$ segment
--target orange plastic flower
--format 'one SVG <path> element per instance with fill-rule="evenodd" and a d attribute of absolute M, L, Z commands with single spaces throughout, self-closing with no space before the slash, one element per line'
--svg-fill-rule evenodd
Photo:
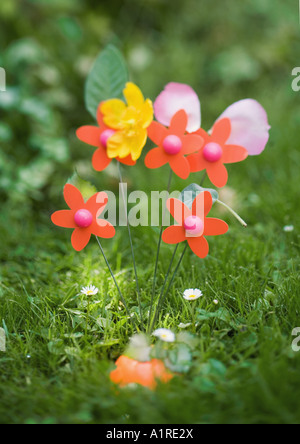
<path fill-rule="evenodd" d="M 204 144 L 200 151 L 197 153 L 190 155 L 187 159 L 189 163 L 191 172 L 198 172 L 206 169 L 209 178 L 214 185 L 220 188 L 225 186 L 228 180 L 228 173 L 224 164 L 236 163 L 245 160 L 248 156 L 248 151 L 244 147 L 237 145 L 226 144 L 230 137 L 232 129 L 230 119 L 225 118 L 216 122 L 212 130 L 212 134 L 210 135 L 202 129 L 200 129 L 195 133 L 201 136 L 204 140 Z"/>
<path fill-rule="evenodd" d="M 151 389 L 155 389 L 157 385 L 158 380 L 164 383 L 166 383 L 174 377 L 166 368 L 162 361 L 154 359 L 148 362 L 143 362 L 137 361 L 122 354 L 115 363 L 117 368 L 110 373 L 110 377 L 111 381 L 123 387 L 129 384 L 135 383 Z"/>
<path fill-rule="evenodd" d="M 115 234 L 115 229 L 108 221 L 98 218 L 103 211 L 108 201 L 108 195 L 104 192 L 94 194 L 86 203 L 85 203 L 81 193 L 76 187 L 70 184 L 67 184 L 64 189 L 64 197 L 66 202 L 70 209 L 55 212 L 52 216 L 51 219 L 54 224 L 62 227 L 74 229 L 71 240 L 73 248 L 77 251 L 80 251 L 85 248 L 89 241 L 92 234 L 102 238 L 112 238 Z"/>
<path fill-rule="evenodd" d="M 158 122 L 153 122 L 148 129 L 149 138 L 158 146 L 150 151 L 145 158 L 145 164 L 148 168 L 153 169 L 158 168 L 168 163 L 176 175 L 183 179 L 187 179 L 190 173 L 190 165 L 185 155 L 194 153 L 202 147 L 204 141 L 201 136 L 194 134 L 186 134 L 186 130 L 188 123 L 188 116 L 184 110 L 180 110 L 173 116 L 169 129 L 168 129 Z"/>
<path fill-rule="evenodd" d="M 102 171 L 108 167 L 112 160 L 112 158 L 109 158 L 107 154 L 107 147 L 108 141 L 116 132 L 105 124 L 103 119 L 103 115 L 100 110 L 101 104 L 100 105 L 97 114 L 98 127 L 96 126 L 83 126 L 79 128 L 76 132 L 78 139 L 85 143 L 97 148 L 93 155 L 92 162 L 93 166 L 96 171 Z M 129 155 L 122 159 L 118 157 L 115 159 L 124 164 L 132 166 L 136 164 L 136 161 L 133 161 L 131 156 Z"/>
<path fill-rule="evenodd" d="M 174 225 L 167 228 L 163 233 L 162 238 L 165 243 L 170 244 L 176 244 L 187 241 L 192 251 L 200 258 L 205 258 L 209 252 L 209 245 L 205 237 L 225 234 L 229 228 L 227 224 L 222 220 L 214 218 L 208 218 L 206 217 L 212 208 L 213 202 L 210 192 L 204 191 L 195 198 L 192 205 L 192 209 L 189 209 L 181 200 L 172 198 L 167 200 L 167 206 L 178 225 Z"/>

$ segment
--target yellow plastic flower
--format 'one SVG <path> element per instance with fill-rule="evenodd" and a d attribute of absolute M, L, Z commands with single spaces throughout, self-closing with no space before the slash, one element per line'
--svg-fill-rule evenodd
<path fill-rule="evenodd" d="M 121 99 L 112 99 L 102 103 L 100 109 L 103 115 L 103 119 L 105 124 L 116 131 L 114 135 L 110 137 L 107 143 L 107 157 L 114 158 L 118 157 L 122 159 L 130 155 L 135 162 L 140 156 L 147 140 L 147 129 L 153 121 L 153 105 L 150 99 L 145 100 L 143 95 L 139 88 L 134 83 L 128 82 L 123 92 L 127 105 Z"/>

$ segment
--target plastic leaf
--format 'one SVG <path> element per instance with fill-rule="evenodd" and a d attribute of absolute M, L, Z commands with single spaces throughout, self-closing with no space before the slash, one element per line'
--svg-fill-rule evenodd
<path fill-rule="evenodd" d="M 218 200 L 219 196 L 218 192 L 216 191 L 217 190 L 204 188 L 197 184 L 193 183 L 184 189 L 181 193 L 179 197 L 179 199 L 187 205 L 187 207 L 192 208 L 192 205 L 194 200 L 197 196 L 199 194 L 204 191 L 208 191 L 211 195 L 214 203 Z"/>
<path fill-rule="evenodd" d="M 127 67 L 126 63 L 122 55 L 118 49 L 112 45 L 109 45 L 99 54 L 91 70 L 86 82 L 85 93 L 85 99 L 86 107 L 93 117 L 96 118 L 98 106 L 102 102 L 114 98 L 123 98 L 123 90 L 129 79 Z"/>

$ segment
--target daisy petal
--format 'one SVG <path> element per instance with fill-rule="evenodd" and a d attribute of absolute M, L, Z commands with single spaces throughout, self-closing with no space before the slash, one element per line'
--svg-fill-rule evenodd
<path fill-rule="evenodd" d="M 201 112 L 199 98 L 193 89 L 188 85 L 177 83 L 169 83 L 161 94 L 157 98 L 154 104 L 155 117 L 159 122 L 168 127 L 170 126 L 171 120 L 176 112 L 183 109 L 188 114 L 188 120 L 187 131 L 192 132 L 198 130 L 201 125 Z"/>
<path fill-rule="evenodd" d="M 203 259 L 208 255 L 209 251 L 209 245 L 206 239 L 202 236 L 200 237 L 188 238 L 188 243 L 193 252 L 199 257 Z"/>
<path fill-rule="evenodd" d="M 231 132 L 231 123 L 229 118 L 224 118 L 222 119 L 217 121 L 214 125 L 212 131 L 212 140 L 217 143 L 222 144 L 226 143 L 230 136 Z"/>
<path fill-rule="evenodd" d="M 218 162 L 217 163 L 209 165 L 209 167 L 207 167 L 207 171 L 209 178 L 214 185 L 219 188 L 220 188 L 224 187 L 227 183 L 228 179 L 228 173 L 226 168 L 222 163 Z"/>
<path fill-rule="evenodd" d="M 108 158 L 106 151 L 102 146 L 95 151 L 93 155 L 92 162 L 93 168 L 97 171 L 102 171 L 106 169 L 111 162 L 112 159 Z"/>
<path fill-rule="evenodd" d="M 163 231 L 162 238 L 163 242 L 167 243 L 168 244 L 177 244 L 182 242 L 186 240 L 185 229 L 181 226 L 170 226 Z"/>
<path fill-rule="evenodd" d="M 85 143 L 95 147 L 99 147 L 100 143 L 100 138 L 101 132 L 99 128 L 94 126 L 83 126 L 76 130 L 76 135 L 78 139 Z"/>
<path fill-rule="evenodd" d="M 256 100 L 250 99 L 246 99 L 237 102 L 228 107 L 220 117 L 218 120 L 226 117 L 231 120 L 232 130 L 228 143 L 238 145 L 245 147 L 250 155 L 259 155 L 264 150 L 269 138 L 269 132 L 270 128 L 266 111 Z"/>
<path fill-rule="evenodd" d="M 240 162 L 244 160 L 248 157 L 248 151 L 244 148 L 240 146 L 236 145 L 225 145 L 223 149 L 223 151 L 222 162 L 226 164 L 235 163 Z"/>
<path fill-rule="evenodd" d="M 205 220 L 204 231 L 204 235 L 207 236 L 211 236 L 220 235 L 224 234 L 228 232 L 229 228 L 228 224 L 222 220 L 214 218 L 206 218 Z"/>
<path fill-rule="evenodd" d="M 60 210 L 62 211 L 58 211 L 53 214 L 52 213 L 51 219 L 54 224 L 61 227 L 68 228 L 75 228 L 76 224 L 74 218 L 74 211 L 66 210 Z"/>
<path fill-rule="evenodd" d="M 72 235 L 71 242 L 74 249 L 79 252 L 85 248 L 89 242 L 91 236 L 91 232 L 90 229 L 88 229 L 76 228 L 73 233 Z"/>
<path fill-rule="evenodd" d="M 66 184 L 64 188 L 64 197 L 66 202 L 69 207 L 70 208 L 74 210 L 84 207 L 84 200 L 80 191 L 74 186 L 70 184 Z"/>

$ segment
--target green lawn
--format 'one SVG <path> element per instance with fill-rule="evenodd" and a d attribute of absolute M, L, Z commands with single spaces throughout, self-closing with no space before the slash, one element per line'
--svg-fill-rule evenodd
<path fill-rule="evenodd" d="M 170 10 L 166 3 L 147 0 L 140 12 L 137 1 L 129 15 L 127 1 L 116 18 L 111 8 L 101 5 L 95 11 L 89 3 L 53 2 L 53 8 L 46 2 L 31 1 L 21 20 L 16 1 L 0 2 L 1 39 L 8 48 L 0 57 L 0 63 L 12 70 L 10 81 L 16 87 L 11 104 L 0 102 L 1 121 L 0 184 L 0 325 L 7 333 L 7 351 L 0 353 L 0 423 L 112 423 L 300 423 L 300 354 L 292 350 L 292 330 L 300 325 L 299 250 L 300 246 L 299 175 L 300 161 L 299 138 L 299 94 L 291 90 L 291 71 L 299 62 L 299 34 L 296 2 L 290 1 L 275 8 L 273 0 L 246 1 L 237 9 L 235 0 L 226 0 L 226 15 L 221 7 L 211 11 L 211 1 L 188 0 Z M 117 191 L 118 183 L 114 168 L 103 174 L 93 172 L 90 165 L 91 151 L 75 139 L 75 128 L 92 122 L 88 113 L 83 111 L 83 88 L 86 67 L 108 40 L 117 42 L 124 50 L 136 83 L 153 99 L 166 83 L 173 80 L 192 84 L 201 97 L 204 128 L 208 128 L 228 105 L 241 98 L 254 97 L 266 108 L 272 128 L 270 140 L 264 153 L 229 168 L 229 193 L 225 197 L 248 223 L 248 228 L 241 227 L 235 219 L 215 208 L 213 213 L 230 223 L 228 235 L 210 239 L 210 255 L 204 260 L 187 253 L 173 286 L 168 295 L 157 325 L 180 332 L 179 324 L 191 323 L 191 315 L 181 295 L 186 288 L 197 287 L 204 293 L 203 300 L 196 302 L 196 342 L 189 370 L 153 391 L 140 387 L 116 388 L 108 379 L 118 356 L 123 353 L 133 332 L 95 240 L 82 253 L 74 253 L 70 243 L 70 233 L 51 224 L 50 213 L 65 208 L 61 189 L 75 169 L 99 188 Z M 129 307 L 137 313 L 138 309 L 127 228 L 119 228 L 113 241 L 103 241 L 103 245 Z M 148 315 L 158 234 L 155 230 L 140 227 L 132 229 L 145 319 Z M 166 187 L 168 168 L 148 172 L 140 159 L 140 166 L 123 172 L 131 190 L 161 190 Z M 173 249 L 165 244 L 161 251 L 156 293 L 160 291 Z M 95 284 L 100 290 L 92 304 L 88 319 L 86 301 L 79 296 L 82 285 Z M 200 176 L 194 175 L 187 182 L 175 180 L 171 188 L 180 190 L 192 182 L 200 182 Z M 138 49 L 151 62 L 140 67 L 135 63 Z M 21 40 L 32 33 L 34 24 L 35 34 L 30 42 Z M 293 232 L 284 232 L 285 225 L 294 225 Z M 22 58 L 24 52 L 28 58 L 25 72 Z M 43 47 L 41 54 L 33 42 Z M 182 19 L 176 26 L 179 12 Z"/>

